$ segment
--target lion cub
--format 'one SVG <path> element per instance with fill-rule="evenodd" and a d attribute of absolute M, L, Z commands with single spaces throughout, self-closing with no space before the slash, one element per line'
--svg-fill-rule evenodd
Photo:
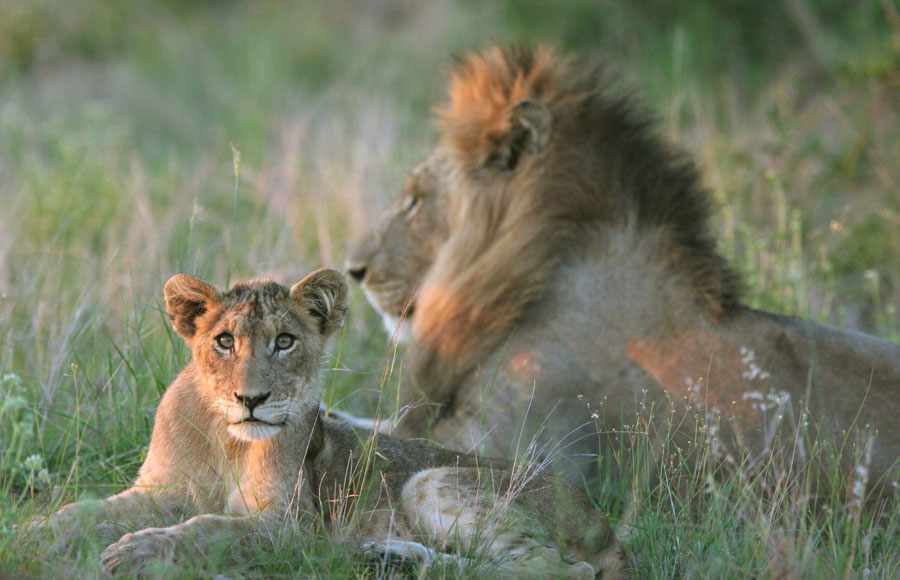
<path fill-rule="evenodd" d="M 253 280 L 223 291 L 188 275 L 174 275 L 165 286 L 166 307 L 176 332 L 190 345 L 193 359 L 164 394 L 158 408 L 148 454 L 133 487 L 100 502 L 98 535 L 113 543 L 101 555 L 103 566 L 110 572 L 139 570 L 151 561 L 185 561 L 217 542 L 236 542 L 252 547 L 270 541 L 280 529 L 321 522 L 365 555 L 410 558 L 424 563 L 462 564 L 466 558 L 426 548 L 423 544 L 454 549 L 458 555 L 481 549 L 495 575 L 512 577 L 627 578 L 626 560 L 604 517 L 592 508 L 585 494 L 570 483 L 445 450 L 360 430 L 347 422 L 327 418 L 320 412 L 322 355 L 327 338 L 343 324 L 349 291 L 343 273 L 321 268 L 289 289 L 266 279 Z M 70 504 L 51 516 L 46 523 L 65 535 L 81 534 L 79 504 Z"/>

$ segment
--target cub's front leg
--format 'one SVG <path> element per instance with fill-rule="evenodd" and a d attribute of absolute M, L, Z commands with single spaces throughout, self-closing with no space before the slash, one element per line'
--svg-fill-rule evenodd
<path fill-rule="evenodd" d="M 227 501 L 226 513 L 198 515 L 187 520 L 167 527 L 149 527 L 124 535 L 101 554 L 101 564 L 110 574 L 139 572 L 156 562 L 169 566 L 193 563 L 216 546 L 226 546 L 229 560 L 239 561 L 246 551 L 256 551 L 260 548 L 272 545 L 275 536 L 287 526 L 306 521 L 315 515 L 314 499 L 304 485 L 292 496 L 292 486 L 272 485 L 265 477 L 255 482 L 251 474 L 246 482 L 233 492 Z M 293 505 L 288 502 L 283 498 L 292 498 Z"/>
<path fill-rule="evenodd" d="M 176 522 L 182 517 L 186 507 L 181 494 L 174 490 L 145 489 L 137 487 L 133 487 L 103 500 L 77 502 L 66 505 L 51 515 L 35 518 L 29 526 L 33 532 L 50 532 L 56 550 L 60 552 L 76 540 L 89 536 L 105 545 L 112 543 L 127 532 L 147 527 L 151 522 L 168 524 Z"/>

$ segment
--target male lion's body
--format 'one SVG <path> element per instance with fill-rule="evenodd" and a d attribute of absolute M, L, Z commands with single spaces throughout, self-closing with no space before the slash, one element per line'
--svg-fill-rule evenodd
<path fill-rule="evenodd" d="M 98 535 L 112 544 L 103 552 L 102 562 L 108 571 L 139 570 L 150 561 L 185 562 L 217 543 L 253 549 L 287 527 L 314 528 L 319 522 L 347 538 L 351 547 L 373 556 L 385 554 L 448 565 L 461 565 L 469 554 L 482 553 L 499 576 L 591 578 L 602 572 L 605 578 L 627 578 L 624 557 L 603 516 L 593 508 L 583 492 L 567 482 L 471 456 L 359 430 L 349 423 L 326 418 L 321 411 L 321 361 L 326 340 L 341 325 L 347 305 L 347 287 L 342 273 L 321 269 L 289 289 L 266 280 L 250 281 L 223 292 L 195 278 L 178 274 L 166 284 L 166 305 L 175 329 L 191 346 L 193 360 L 165 392 L 158 409 L 148 454 L 133 487 L 100 503 Z M 59 510 L 45 522 L 66 536 L 83 534 L 78 503 Z M 455 556 L 441 553 L 442 546 L 458 550 Z M 437 545 L 437 552 L 418 543 Z"/>
<path fill-rule="evenodd" d="M 362 283 L 371 301 L 395 326 L 406 313 L 413 346 L 405 403 L 422 398 L 440 406 L 430 417 L 425 406 L 416 408 L 396 427 L 402 436 L 420 436 L 427 428 L 436 440 L 455 446 L 474 445 L 502 455 L 522 429 L 550 443 L 544 449 L 569 458 L 572 477 L 591 479 L 596 473 L 597 436 L 592 436 L 592 414 L 607 439 L 655 425 L 649 436 L 652 447 L 671 433 L 679 446 L 705 432 L 720 453 L 737 461 L 759 459 L 786 442 L 797 461 L 804 461 L 807 441 L 849 438 L 844 459 L 868 465 L 870 482 L 890 476 L 900 454 L 900 347 L 867 335 L 750 309 L 739 302 L 739 281 L 716 251 L 709 227 L 709 200 L 692 163 L 654 134 L 630 98 L 608 94 L 600 64 L 559 60 L 546 50 L 491 50 L 467 56 L 450 76 L 450 101 L 439 111 L 442 134 L 437 148 L 410 176 L 404 195 L 348 258 L 348 270 Z"/>

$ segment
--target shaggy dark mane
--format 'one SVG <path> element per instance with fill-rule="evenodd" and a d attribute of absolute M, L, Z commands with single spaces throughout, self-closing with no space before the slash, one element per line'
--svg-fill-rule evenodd
<path fill-rule="evenodd" d="M 714 320 L 722 318 L 738 304 L 740 282 L 716 250 L 715 238 L 710 231 L 710 199 L 691 160 L 659 136 L 652 122 L 633 97 L 613 94 L 605 65 L 598 59 L 572 61 L 558 58 L 548 47 L 503 49 L 495 47 L 466 57 L 450 74 L 448 102 L 438 110 L 443 143 L 449 148 L 459 171 L 447 193 L 450 221 L 450 237 L 440 250 L 424 282 L 416 306 L 414 328 L 418 343 L 417 373 L 431 382 L 468 373 L 485 352 L 492 352 L 520 322 L 527 308 L 541 298 L 557 264 L 580 243 L 576 236 L 586 228 L 628 224 L 659 238 L 659 259 L 675 279 L 680 279 Z M 522 106 L 538 116 L 532 119 L 522 117 Z M 546 119 L 546 130 L 534 125 Z M 528 149 L 527 139 L 540 140 Z"/>
<path fill-rule="evenodd" d="M 581 127 L 590 145 L 591 158 L 585 161 L 595 165 L 592 174 L 596 178 L 594 191 L 601 199 L 619 195 L 623 199 L 607 199 L 598 205 L 610 208 L 621 216 L 628 210 L 634 211 L 639 227 L 652 228 L 665 227 L 674 243 L 669 257 L 672 268 L 689 281 L 713 316 L 718 318 L 737 305 L 741 294 L 742 281 L 716 250 L 716 237 L 709 227 L 713 210 L 711 196 L 704 186 L 695 163 L 687 154 L 661 136 L 655 121 L 633 94 L 615 94 L 608 89 L 611 77 L 604 62 L 596 58 L 586 58 L 564 66 L 570 73 L 561 77 L 568 80 L 559 92 L 559 99 L 568 102 L 562 115 L 571 117 L 573 128 Z M 617 216 L 592 215 L 593 218 L 613 219 Z"/>
<path fill-rule="evenodd" d="M 566 192 L 570 214 L 559 216 L 575 221 L 620 219 L 631 211 L 642 227 L 667 227 L 675 245 L 671 263 L 690 279 L 716 317 L 737 304 L 741 283 L 716 250 L 716 239 L 709 227 L 712 210 L 711 199 L 691 158 L 660 136 L 656 123 L 634 95 L 617 93 L 609 87 L 616 83 L 605 62 L 596 56 L 572 60 L 557 57 L 550 48 L 518 46 L 507 48 L 493 47 L 460 60 L 450 75 L 449 102 L 438 110 L 443 131 L 463 162 L 477 165 L 488 155 L 480 150 L 493 147 L 496 133 L 508 130 L 510 110 L 523 100 L 535 100 L 548 106 L 554 115 L 554 137 L 580 149 L 580 157 L 575 162 L 560 160 L 566 171 L 578 171 L 591 182 L 589 196 L 582 192 Z M 559 200 L 547 199 L 549 205 L 560 205 Z"/>

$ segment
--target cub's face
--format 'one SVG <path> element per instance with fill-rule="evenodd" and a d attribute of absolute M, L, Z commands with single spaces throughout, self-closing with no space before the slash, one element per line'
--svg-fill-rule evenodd
<path fill-rule="evenodd" d="M 369 301 L 379 312 L 389 333 L 396 334 L 402 341 L 407 338 L 405 319 L 411 317 L 415 309 L 415 295 L 438 250 L 449 236 L 445 194 L 453 175 L 453 165 L 447 151 L 440 147 L 411 172 L 402 194 L 378 220 L 370 233 L 355 244 L 346 261 L 346 268 L 349 274 L 360 283 Z"/>
<path fill-rule="evenodd" d="M 224 292 L 196 278 L 178 274 L 167 282 L 165 289 L 167 308 L 175 329 L 189 343 L 202 389 L 201 398 L 226 424 L 229 435 L 242 440 L 260 440 L 274 436 L 285 426 L 310 419 L 311 414 L 316 412 L 321 398 L 319 375 L 325 341 L 342 324 L 347 305 L 347 285 L 342 273 L 324 269 L 313 273 L 290 289 L 266 279 L 259 279 L 239 284 Z"/>

